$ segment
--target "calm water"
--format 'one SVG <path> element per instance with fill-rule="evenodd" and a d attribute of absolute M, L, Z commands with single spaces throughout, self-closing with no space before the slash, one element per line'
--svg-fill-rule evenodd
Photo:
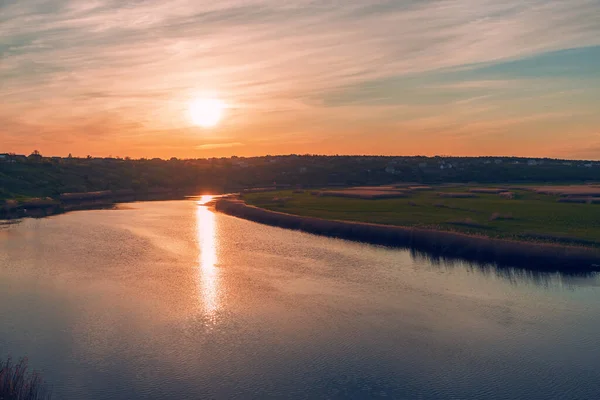
<path fill-rule="evenodd" d="M 600 276 L 569 276 L 430 263 L 412 258 L 408 252 L 326 238 L 261 225 L 215 213 L 193 201 L 130 203 L 117 210 L 85 211 L 0 226 L 0 355 L 25 355 L 53 386 L 56 399 L 347 398 L 454 399 L 593 399 L 600 398 Z"/>

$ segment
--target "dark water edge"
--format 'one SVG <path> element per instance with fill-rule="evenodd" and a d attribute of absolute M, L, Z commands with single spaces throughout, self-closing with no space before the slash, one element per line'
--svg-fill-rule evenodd
<path fill-rule="evenodd" d="M 244 202 L 236 199 L 222 198 L 215 202 L 216 211 L 264 224 L 326 236 L 368 243 L 402 248 L 410 250 L 414 257 L 425 259 L 434 264 L 439 263 L 466 262 L 484 267 L 490 265 L 501 268 L 523 268 L 531 270 L 581 275 L 591 274 L 600 270 L 600 249 L 565 246 L 550 244 L 512 241 L 475 236 L 452 232 L 344 221 L 335 221 L 275 212 L 248 205 Z"/>

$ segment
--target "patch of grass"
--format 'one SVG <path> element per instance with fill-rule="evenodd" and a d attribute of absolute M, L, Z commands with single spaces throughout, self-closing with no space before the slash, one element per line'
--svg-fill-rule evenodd
<path fill-rule="evenodd" d="M 305 193 L 294 193 L 287 191 L 248 194 L 244 198 L 249 204 L 275 211 L 335 220 L 342 220 L 462 232 L 507 239 L 600 246 L 596 244 L 600 237 L 600 207 L 593 204 L 586 204 L 557 202 L 557 195 L 545 194 L 513 186 L 509 188 L 514 197 L 506 198 L 494 193 L 478 193 L 476 197 L 439 197 L 438 193 L 454 193 L 467 192 L 473 187 L 436 186 L 433 191 L 417 191 L 407 192 L 406 198 L 368 200 L 353 198 L 329 197 L 320 197 Z M 464 221 L 468 218 L 476 218 L 486 222 L 484 226 L 449 223 L 448 221 Z M 290 197 L 283 205 L 272 200 L 276 197 Z M 523 232 L 536 232 L 536 235 L 524 235 Z"/>
<path fill-rule="evenodd" d="M 325 191 L 319 192 L 319 196 L 326 197 L 338 197 L 351 198 L 368 199 L 375 200 L 373 199 L 396 198 L 407 197 L 407 195 L 403 192 L 395 190 L 384 190 L 362 189 L 350 189 L 348 190 Z"/>
<path fill-rule="evenodd" d="M 489 219 L 490 221 L 503 220 L 513 220 L 514 218 L 512 214 L 513 213 L 504 214 L 497 212 L 493 212 Z"/>
<path fill-rule="evenodd" d="M 471 218 L 465 218 L 465 219 L 454 221 L 450 221 L 447 223 L 454 225 L 469 227 L 481 229 L 489 229 L 489 226 L 479 223 Z"/>
<path fill-rule="evenodd" d="M 570 185 L 566 186 L 544 186 L 535 188 L 535 192 L 542 194 L 565 196 L 600 196 L 600 188 L 595 186 L 587 185 Z"/>
<path fill-rule="evenodd" d="M 475 188 L 468 190 L 472 193 L 476 193 L 493 194 L 498 194 L 506 191 L 505 189 L 497 188 Z"/>
<path fill-rule="evenodd" d="M 450 198 L 475 198 L 479 197 L 476 194 L 463 192 L 464 193 L 458 192 L 441 192 L 437 194 L 439 197 Z"/>
<path fill-rule="evenodd" d="M 564 271 L 585 270 L 589 272 L 589 267 L 597 265 L 600 258 L 600 249 L 585 247 L 577 248 L 554 245 L 556 239 L 566 239 L 553 236 L 543 235 L 543 239 L 550 241 L 554 244 L 527 243 L 520 241 L 494 240 L 481 234 L 475 235 L 465 235 L 441 230 L 424 229 L 349 221 L 340 221 L 271 211 L 263 208 L 250 206 L 237 200 L 224 198 L 217 201 L 215 206 L 218 211 L 231 215 L 264 224 L 322 235 L 370 243 L 403 247 L 410 249 L 413 254 L 423 254 L 436 260 L 460 260 L 487 264 L 492 263 L 499 266 L 532 268 L 543 270 Z M 459 226 L 474 230 L 486 228 L 491 230 L 495 228 L 480 225 L 475 221 L 467 219 L 458 222 Z M 585 246 L 590 242 L 581 240 L 575 241 L 570 240 L 568 244 Z"/>

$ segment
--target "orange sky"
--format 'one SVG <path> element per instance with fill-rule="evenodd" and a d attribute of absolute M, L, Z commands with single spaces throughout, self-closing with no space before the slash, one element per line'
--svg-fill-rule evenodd
<path fill-rule="evenodd" d="M 464 0 L 416 2 L 365 1 L 326 2 L 258 0 L 190 1 L 116 3 L 48 0 L 43 8 L 35 2 L 14 2 L 1 6 L 0 29 L 2 60 L 0 64 L 0 152 L 30 153 L 34 148 L 47 155 L 158 157 L 199 157 L 303 153 L 334 154 L 510 155 L 600 159 L 600 69 L 600 6 L 592 0 L 522 2 L 518 1 Z M 218 97 L 229 105 L 221 124 L 209 129 L 193 126 L 188 111 L 191 100 L 206 96 Z"/>

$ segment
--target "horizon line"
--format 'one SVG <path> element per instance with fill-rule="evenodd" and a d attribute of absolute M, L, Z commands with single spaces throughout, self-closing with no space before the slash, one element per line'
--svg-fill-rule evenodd
<path fill-rule="evenodd" d="M 440 154 L 432 155 L 400 155 L 364 154 L 329 154 L 309 153 L 267 154 L 263 155 L 245 156 L 232 155 L 228 156 L 198 157 L 194 158 L 186 157 L 140 157 L 136 158 L 127 156 L 114 156 L 110 155 L 104 156 L 94 156 L 90 155 L 82 156 L 70 156 L 44 155 L 40 153 L 41 158 L 80 159 L 101 159 L 110 160 L 145 161 L 156 160 L 169 161 L 174 159 L 179 160 L 198 160 L 221 159 L 229 159 L 238 158 L 245 159 L 274 157 L 290 157 L 294 156 L 299 157 L 360 157 L 364 158 L 368 157 L 389 158 L 457 158 L 476 159 L 480 158 L 509 159 L 515 159 L 532 160 L 530 159 L 561 161 L 600 162 L 600 159 L 566 158 L 561 158 L 545 156 L 527 156 L 505 155 L 480 155 L 476 156 L 468 155 L 444 155 Z M 20 156 L 28 157 L 34 154 L 35 150 L 28 155 L 9 152 L 0 153 L 0 155 Z"/>

